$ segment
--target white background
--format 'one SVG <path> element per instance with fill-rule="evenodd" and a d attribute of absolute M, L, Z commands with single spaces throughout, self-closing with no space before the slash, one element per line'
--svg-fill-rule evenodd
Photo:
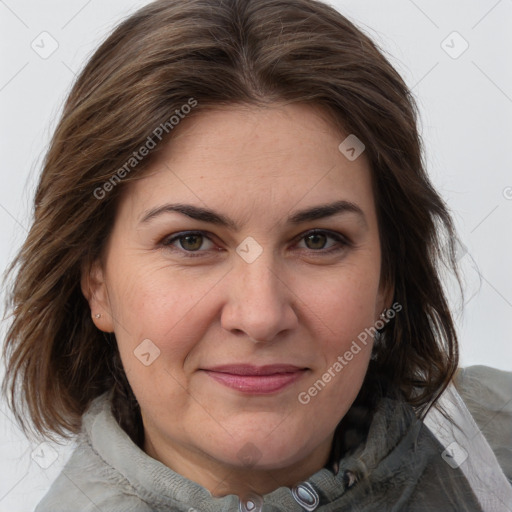
<path fill-rule="evenodd" d="M 420 104 L 422 134 L 426 149 L 428 168 L 434 182 L 452 210 L 461 238 L 460 260 L 466 272 L 467 292 L 466 304 L 457 319 L 461 343 L 462 365 L 483 364 L 510 371 L 512 367 L 512 350 L 508 323 L 512 318 L 512 276 L 510 270 L 512 211 L 512 69 L 510 65 L 512 46 L 512 0 L 461 0 L 448 2 L 440 0 L 340 0 L 331 3 L 361 28 L 381 46 L 412 89 Z M 1 65 L 0 69 L 1 155 L 0 220 L 1 233 L 0 266 L 3 270 L 24 239 L 29 222 L 32 198 L 41 162 L 64 99 L 76 74 L 95 48 L 121 19 L 148 2 L 117 0 L 68 0 L 37 2 L 33 0 L 0 0 Z M 39 447 L 25 439 L 13 422 L 3 400 L 0 404 L 0 512 L 22 512 L 32 510 L 58 473 L 69 454 L 71 446 Z M 30 47 L 39 42 L 45 30 L 58 42 L 58 49 L 45 60 Z M 49 465 L 45 470 L 36 463 L 38 452 Z M 467 43 L 468 49 L 458 56 Z"/>

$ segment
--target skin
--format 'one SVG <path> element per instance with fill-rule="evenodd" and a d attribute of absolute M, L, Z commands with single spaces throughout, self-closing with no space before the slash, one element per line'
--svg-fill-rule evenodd
<path fill-rule="evenodd" d="M 214 495 L 258 493 L 265 494 L 281 486 L 293 486 L 322 468 L 327 463 L 335 428 L 357 396 L 369 364 L 372 340 L 306 405 L 299 402 L 298 394 L 308 390 L 349 348 L 359 333 L 376 322 L 385 307 L 390 307 L 392 294 L 380 285 L 381 254 L 369 163 L 364 154 L 350 162 L 337 148 L 344 138 L 320 112 L 311 106 L 296 104 L 263 108 L 234 106 L 207 112 L 180 122 L 178 135 L 168 143 L 142 179 L 131 182 L 124 191 L 104 254 L 82 277 L 82 287 L 98 329 L 115 333 L 127 377 L 141 408 L 145 434 L 144 451 L 173 470 L 205 487 Z M 221 385 L 201 370 L 217 365 L 243 362 L 255 365 L 286 363 L 309 369 L 297 381 L 281 391 L 266 395 L 249 395 Z M 168 203 L 184 203 L 213 210 L 237 223 L 239 230 L 193 219 L 176 212 L 167 212 L 141 223 L 147 211 Z M 357 204 L 365 218 L 351 211 L 294 225 L 286 219 L 296 211 L 343 200 Z M 160 350 L 159 356 L 147 367 L 133 353 L 145 338 Z M 263 249 L 259 257 L 249 264 L 235 250 L 249 236 Z M 175 240 L 171 245 L 162 243 L 176 233 L 202 229 L 205 238 Z M 351 244 L 343 245 L 326 233 L 316 238 L 307 235 L 314 228 L 342 234 Z"/>

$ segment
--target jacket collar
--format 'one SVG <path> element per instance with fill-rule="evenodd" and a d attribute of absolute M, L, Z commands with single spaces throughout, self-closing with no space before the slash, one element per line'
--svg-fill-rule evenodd
<path fill-rule="evenodd" d="M 365 440 L 345 453 L 341 458 L 336 460 L 332 468 L 325 467 L 315 473 L 306 481 L 293 488 L 281 487 L 263 496 L 255 495 L 253 500 L 243 504 L 235 494 L 217 498 L 200 485 L 186 478 L 144 453 L 119 426 L 111 411 L 111 393 L 106 393 L 93 401 L 83 420 L 83 434 L 88 442 L 107 464 L 126 479 L 143 500 L 164 507 L 176 506 L 180 510 L 196 509 L 205 512 L 214 512 L 224 510 L 258 510 L 257 505 L 273 505 L 275 510 L 287 511 L 320 510 L 323 506 L 344 500 L 345 495 L 357 496 L 368 484 L 381 486 L 399 471 L 407 455 L 416 445 L 422 424 L 416 417 L 414 411 L 404 400 L 382 396 L 377 402 Z M 406 477 L 413 478 L 422 471 L 425 464 L 414 463 Z M 353 407 L 349 412 L 353 413 L 358 411 Z"/>

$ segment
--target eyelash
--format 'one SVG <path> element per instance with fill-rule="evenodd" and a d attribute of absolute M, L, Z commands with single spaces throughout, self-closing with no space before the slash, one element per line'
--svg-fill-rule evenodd
<path fill-rule="evenodd" d="M 327 249 L 305 249 L 311 252 L 321 255 L 329 255 L 343 250 L 353 245 L 346 237 L 338 233 L 326 230 L 314 229 L 301 234 L 295 239 L 300 242 L 300 241 L 309 236 L 319 234 L 323 235 L 336 241 L 339 245 L 338 247 L 334 246 Z M 206 250 L 186 251 L 188 250 L 182 248 L 172 247 L 173 243 L 187 236 L 196 235 L 202 236 L 213 242 L 209 236 L 209 233 L 204 231 L 185 231 L 173 235 L 162 240 L 161 245 L 167 250 L 180 252 L 186 257 L 203 257 Z"/>

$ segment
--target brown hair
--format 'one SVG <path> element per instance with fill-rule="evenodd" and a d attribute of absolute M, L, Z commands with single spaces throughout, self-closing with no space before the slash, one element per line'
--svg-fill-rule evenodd
<path fill-rule="evenodd" d="M 456 271 L 454 229 L 447 207 L 427 178 L 417 126 L 417 108 L 406 85 L 375 44 L 336 10 L 315 0 L 160 0 L 149 4 L 121 23 L 93 55 L 72 88 L 47 153 L 35 198 L 33 222 L 23 247 L 7 271 L 16 275 L 8 291 L 8 307 L 12 318 L 4 349 L 7 371 L 3 389 L 19 422 L 27 430 L 26 412 L 37 433 L 51 437 L 79 432 L 82 414 L 95 396 L 114 389 L 114 412 L 122 425 L 135 439 L 140 433 L 140 416 L 121 364 L 114 336 L 96 330 L 80 286 L 81 272 L 100 256 L 113 224 L 116 206 L 125 182 L 135 179 L 151 164 L 159 149 L 173 133 L 169 119 L 182 105 L 196 103 L 190 115 L 198 115 L 205 110 L 233 104 L 267 105 L 298 102 L 311 104 L 326 112 L 343 134 L 354 134 L 364 142 L 371 167 L 382 249 L 382 281 L 394 287 L 394 300 L 404 308 L 384 329 L 367 373 L 382 375 L 401 390 L 418 413 L 424 414 L 450 382 L 458 365 L 458 341 L 440 277 L 440 261 Z M 145 145 L 159 127 L 168 127 L 160 144 L 127 172 L 126 165 L 137 149 Z"/>

